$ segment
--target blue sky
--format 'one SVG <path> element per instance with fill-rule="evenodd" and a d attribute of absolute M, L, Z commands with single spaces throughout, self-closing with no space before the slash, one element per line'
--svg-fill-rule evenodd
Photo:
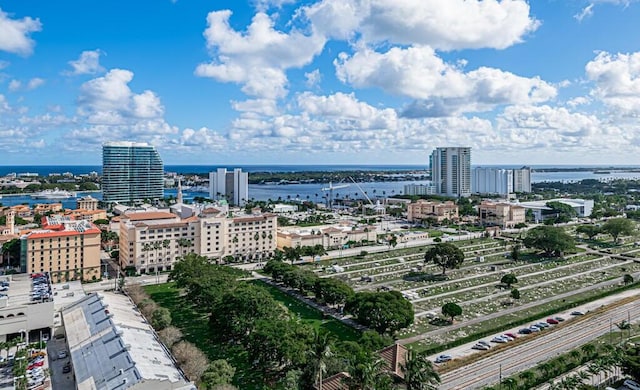
<path fill-rule="evenodd" d="M 166 0 L 113 1 L 102 3 L 73 0 L 58 2 L 0 0 L 0 165 L 100 164 L 102 142 L 117 140 L 146 141 L 157 146 L 166 164 L 426 164 L 431 150 L 438 146 L 471 146 L 473 164 L 639 164 L 640 140 L 640 1 L 630 0 L 320 0 L 313 1 L 275 0 L 234 1 Z"/>

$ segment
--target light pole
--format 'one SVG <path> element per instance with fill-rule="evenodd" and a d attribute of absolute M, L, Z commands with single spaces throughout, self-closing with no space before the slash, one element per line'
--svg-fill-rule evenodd
<path fill-rule="evenodd" d="M 502 388 L 502 364 L 499 364 L 499 389 L 501 390 Z"/>

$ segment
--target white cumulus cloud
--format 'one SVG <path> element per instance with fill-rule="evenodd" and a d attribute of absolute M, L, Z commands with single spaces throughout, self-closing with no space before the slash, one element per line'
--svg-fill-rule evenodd
<path fill-rule="evenodd" d="M 526 35 L 536 30 L 541 23 L 531 16 L 529 4 L 523 0 L 380 0 L 324 0 L 304 9 L 304 13 L 318 29 L 328 36 L 345 39 L 358 32 L 365 42 L 386 42 L 409 45 L 415 44 L 428 45 L 441 50 L 449 50 L 475 48 L 490 48 L 503 49 L 521 42 Z"/>
<path fill-rule="evenodd" d="M 35 42 L 30 38 L 30 34 L 41 30 L 42 26 L 39 20 L 29 17 L 25 17 L 21 19 L 12 19 L 10 15 L 0 9 L 0 50 L 21 55 L 28 55 L 32 53 Z"/>
<path fill-rule="evenodd" d="M 405 115 L 411 117 L 434 116 L 446 116 L 466 112 L 488 111 L 499 105 L 540 103 L 556 97 L 556 88 L 537 77 L 531 78 L 522 77 L 499 69 L 483 67 L 467 72 L 457 66 L 445 63 L 430 46 L 402 48 L 395 47 L 384 53 L 379 53 L 369 49 L 361 50 L 350 56 L 343 52 L 335 62 L 337 78 L 358 88 L 377 87 L 389 93 L 418 99 L 405 110 Z"/>
<path fill-rule="evenodd" d="M 92 50 L 90 51 L 83 51 L 80 56 L 77 60 L 69 61 L 69 64 L 73 69 L 66 73 L 72 75 L 91 74 L 95 74 L 104 70 L 100 65 L 99 60 L 101 54 L 104 54 L 99 50 Z"/>
<path fill-rule="evenodd" d="M 596 84 L 590 93 L 593 97 L 602 101 L 608 106 L 618 112 L 624 114 L 631 114 L 635 115 L 640 114 L 640 52 L 625 54 L 621 53 L 613 54 L 606 52 L 599 52 L 593 60 L 585 66 L 587 78 Z"/>
<path fill-rule="evenodd" d="M 287 93 L 288 80 L 285 71 L 291 68 L 299 68 L 311 62 L 315 56 L 321 52 L 326 41 L 324 37 L 315 33 L 307 34 L 295 29 L 288 33 L 275 30 L 273 22 L 268 15 L 260 12 L 255 15 L 246 32 L 235 31 L 229 24 L 230 10 L 210 12 L 207 18 L 208 26 L 204 33 L 212 57 L 212 62 L 198 65 L 195 74 L 202 77 L 210 77 L 223 82 L 234 82 L 242 85 L 242 91 L 251 97 L 274 99 L 284 97 Z"/>

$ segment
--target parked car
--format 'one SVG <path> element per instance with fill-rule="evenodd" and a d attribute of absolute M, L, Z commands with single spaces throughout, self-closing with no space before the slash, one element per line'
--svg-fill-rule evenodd
<path fill-rule="evenodd" d="M 541 329 L 534 325 L 532 325 L 528 328 L 533 332 L 539 332 Z"/>
<path fill-rule="evenodd" d="M 507 343 L 509 340 L 501 336 L 495 336 L 491 341 L 495 343 Z"/>
<path fill-rule="evenodd" d="M 57 355 L 58 359 L 63 359 L 67 357 L 67 352 L 63 350 L 64 351 L 59 351 Z"/>
<path fill-rule="evenodd" d="M 491 346 L 491 344 L 483 340 L 481 340 L 477 342 L 479 343 L 477 344 L 481 344 L 486 346 L 490 348 Z"/>
<path fill-rule="evenodd" d="M 63 368 L 62 372 L 65 373 L 70 373 L 71 371 L 71 366 L 69 365 L 65 365 Z"/>
<path fill-rule="evenodd" d="M 489 346 L 482 344 L 478 343 L 473 346 L 472 345 L 472 349 L 477 350 L 489 350 L 490 348 Z"/>
<path fill-rule="evenodd" d="M 521 334 L 525 335 L 530 334 L 533 332 L 530 328 L 523 328 L 519 330 L 518 333 Z"/>
<path fill-rule="evenodd" d="M 501 337 L 505 339 L 507 339 L 507 341 L 512 341 L 516 338 L 510 336 L 506 334 L 503 334 Z"/>
<path fill-rule="evenodd" d="M 624 386 L 632 390 L 640 390 L 640 384 L 630 379 L 628 379 L 623 382 L 623 384 Z"/>
<path fill-rule="evenodd" d="M 563 317 L 557 316 L 555 317 L 554 318 L 554 319 L 560 322 L 562 322 L 566 320 Z"/>
<path fill-rule="evenodd" d="M 551 324 L 549 324 L 545 322 L 539 322 L 535 324 L 538 328 L 545 329 L 551 326 L 549 325 Z"/>
<path fill-rule="evenodd" d="M 571 315 L 576 316 L 583 316 L 584 314 L 584 312 L 580 311 L 575 311 L 571 312 Z"/>
<path fill-rule="evenodd" d="M 545 321 L 549 324 L 550 324 L 554 325 L 559 324 L 559 321 L 553 318 L 549 318 Z"/>
<path fill-rule="evenodd" d="M 517 335 L 513 333 L 505 333 L 504 335 L 513 338 L 511 339 L 516 339 L 517 337 Z"/>
<path fill-rule="evenodd" d="M 443 355 L 438 356 L 435 360 L 435 363 L 444 363 L 449 361 L 452 360 L 452 356 L 443 354 Z"/>

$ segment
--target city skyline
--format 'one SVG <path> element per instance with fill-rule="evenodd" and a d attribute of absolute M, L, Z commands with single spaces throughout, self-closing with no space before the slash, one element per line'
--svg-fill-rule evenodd
<path fill-rule="evenodd" d="M 3 165 L 100 165 L 102 144 L 111 141 L 148 142 L 156 147 L 167 165 L 378 164 L 427 165 L 430 152 L 437 147 L 472 146 L 474 166 L 497 164 L 531 165 L 632 164 L 640 148 L 640 45 L 631 38 L 639 32 L 640 2 L 633 0 L 526 1 L 522 0 L 442 0 L 397 2 L 389 0 L 269 0 L 208 2 L 201 0 L 113 1 L 108 8 L 75 0 L 61 4 L 0 0 L 0 148 Z"/>

